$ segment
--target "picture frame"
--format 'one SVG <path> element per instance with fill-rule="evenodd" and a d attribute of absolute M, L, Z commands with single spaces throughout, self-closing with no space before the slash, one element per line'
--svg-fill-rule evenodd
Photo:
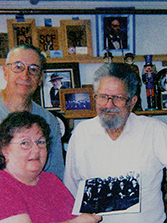
<path fill-rule="evenodd" d="M 57 51 L 61 50 L 60 32 L 60 27 L 39 27 L 38 25 L 37 29 L 38 41 L 39 46 L 38 46 L 40 50 L 45 52 L 49 51 L 54 51 L 59 52 Z M 51 57 L 51 55 L 47 55 L 50 57 Z"/>
<path fill-rule="evenodd" d="M 0 58 L 6 58 L 9 50 L 8 35 L 7 33 L 0 33 Z"/>
<path fill-rule="evenodd" d="M 162 93 L 161 91 L 161 104 L 162 110 L 167 110 L 167 91 L 163 91 Z"/>
<path fill-rule="evenodd" d="M 61 38 L 62 45 L 63 49 L 63 57 L 77 58 L 81 58 L 87 56 L 93 56 L 92 42 L 91 29 L 91 24 L 90 20 L 60 20 Z"/>
<path fill-rule="evenodd" d="M 59 91 L 61 90 L 56 90 L 53 86 L 57 87 L 58 89 L 61 88 L 68 88 L 66 89 L 73 88 L 79 88 L 81 84 L 80 85 L 80 80 L 79 63 L 48 63 L 44 65 L 44 72 L 43 83 L 41 87 L 41 101 L 42 107 L 43 107 L 49 110 L 60 110 Z"/>
<path fill-rule="evenodd" d="M 65 113 L 64 116 L 67 118 L 77 119 L 80 118 L 90 118 L 96 116 L 95 103 L 93 95 L 93 89 L 91 88 L 73 88 L 69 89 L 61 89 L 60 92 L 60 105 L 61 111 Z"/>
<path fill-rule="evenodd" d="M 36 28 L 35 23 L 35 19 L 25 19 L 24 22 L 18 22 L 17 19 L 8 19 L 6 20 L 7 22 L 8 38 L 9 42 L 9 49 L 11 49 L 15 46 L 21 44 L 25 44 L 25 43 L 29 44 L 33 44 L 34 46 L 38 47 L 38 41 Z"/>
<path fill-rule="evenodd" d="M 129 52 L 135 54 L 135 15 L 133 14 L 98 14 L 100 15 L 96 15 L 96 28 L 97 36 L 96 34 L 97 52 L 97 56 L 104 56 L 104 53 L 109 52 L 111 52 L 113 56 L 122 56 Z M 115 32 L 119 29 L 119 33 Z"/>

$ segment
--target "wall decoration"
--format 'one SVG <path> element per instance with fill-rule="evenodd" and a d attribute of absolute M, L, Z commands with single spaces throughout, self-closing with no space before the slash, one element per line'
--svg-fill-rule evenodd
<path fill-rule="evenodd" d="M 15 19 L 7 19 L 8 41 L 9 39 L 9 49 L 11 49 L 15 46 L 21 44 L 32 44 L 37 47 L 38 47 L 38 42 L 36 29 L 35 24 L 35 20 L 33 19 L 25 19 L 25 22 L 17 22 L 17 20 Z"/>
<path fill-rule="evenodd" d="M 6 58 L 7 54 L 9 50 L 8 39 L 8 34 L 6 33 L 0 33 L 0 58 Z"/>
<path fill-rule="evenodd" d="M 58 27 L 37 27 L 38 39 L 39 46 L 40 50 L 45 52 L 49 50 L 49 51 L 53 50 L 56 51 L 61 49 L 60 36 L 60 28 Z"/>
<path fill-rule="evenodd" d="M 61 35 L 63 48 L 63 57 L 70 57 L 77 58 L 85 56 L 91 56 L 93 55 L 92 46 L 91 27 L 91 25 L 90 20 L 60 20 Z"/>
<path fill-rule="evenodd" d="M 88 118 L 96 116 L 95 104 L 93 96 L 93 89 L 91 88 L 74 88 L 70 89 L 60 89 L 60 105 L 61 111 L 65 112 L 65 115 L 63 115 L 67 118 Z"/>
<path fill-rule="evenodd" d="M 52 64 L 45 64 L 44 71 L 45 74 L 43 80 L 43 84 L 41 90 L 41 96 L 42 106 L 45 108 L 49 109 L 60 110 L 59 92 L 61 88 L 62 89 L 76 88 L 80 87 L 79 65 L 78 63 L 77 63 L 56 63 Z"/>
<path fill-rule="evenodd" d="M 123 14 L 111 14 L 113 15 L 107 14 L 99 14 L 101 15 L 96 15 L 96 22 L 97 28 L 96 26 L 97 34 L 97 39 L 96 37 L 97 43 L 97 56 L 104 56 L 104 55 L 107 51 L 111 52 L 113 56 L 121 56 L 129 52 L 131 52 L 135 55 L 134 32 L 134 15 L 128 14 L 129 15 Z"/>

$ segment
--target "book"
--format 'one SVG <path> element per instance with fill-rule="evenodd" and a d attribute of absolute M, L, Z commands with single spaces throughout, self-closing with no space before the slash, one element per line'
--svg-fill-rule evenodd
<path fill-rule="evenodd" d="M 72 214 L 77 215 L 84 213 L 94 213 L 102 215 L 112 214 L 129 213 L 140 213 L 140 174 L 134 171 L 130 171 L 124 175 L 114 176 L 109 176 L 103 179 L 98 177 L 96 178 L 91 178 L 86 180 L 80 181 L 75 202 Z"/>

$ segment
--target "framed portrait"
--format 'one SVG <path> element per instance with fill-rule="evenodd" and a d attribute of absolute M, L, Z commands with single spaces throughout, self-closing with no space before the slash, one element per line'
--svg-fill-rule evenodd
<path fill-rule="evenodd" d="M 45 52 L 49 50 L 49 52 L 52 51 L 56 51 L 56 52 L 60 50 L 61 49 L 60 34 L 60 27 L 37 27 L 38 41 L 39 46 L 40 50 Z"/>
<path fill-rule="evenodd" d="M 77 63 L 53 63 L 49 64 L 45 64 L 44 69 L 44 74 L 43 83 L 41 89 L 41 98 L 42 106 L 45 108 L 49 109 L 60 110 L 60 106 L 59 93 L 60 89 L 65 89 L 76 88 L 80 87 L 80 83 L 79 64 Z"/>
<path fill-rule="evenodd" d="M 74 118 L 72 119 L 81 118 L 88 118 L 96 116 L 95 103 L 93 96 L 93 89 L 91 88 L 74 88 L 70 89 L 61 89 L 60 92 L 60 105 L 61 111 L 65 112 L 65 115 L 63 115 L 67 118 Z"/>
<path fill-rule="evenodd" d="M 35 24 L 35 19 L 25 19 L 25 21 L 23 22 L 17 22 L 17 19 L 7 19 L 8 41 L 9 39 L 9 49 L 13 48 L 15 45 L 24 44 L 32 44 L 37 47 L 38 47 L 38 41 L 36 29 Z"/>
<path fill-rule="evenodd" d="M 61 39 L 63 48 L 63 57 L 69 57 L 78 58 L 86 56 L 91 56 L 93 55 L 92 44 L 91 29 L 91 25 L 90 20 L 60 20 L 61 35 Z"/>
<path fill-rule="evenodd" d="M 96 25 L 97 36 L 96 34 L 97 40 L 96 38 L 97 44 L 97 56 L 104 56 L 104 55 L 107 51 L 111 52 L 113 56 L 121 56 L 129 52 L 135 54 L 135 29 L 134 24 L 135 20 L 134 15 L 128 14 L 111 14 L 113 15 L 107 14 L 102 14 L 100 15 L 96 15 Z"/>

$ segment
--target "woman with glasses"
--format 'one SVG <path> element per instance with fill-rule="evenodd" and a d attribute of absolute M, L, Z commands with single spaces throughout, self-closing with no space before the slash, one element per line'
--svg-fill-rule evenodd
<path fill-rule="evenodd" d="M 100 216 L 85 214 L 78 217 L 71 215 L 72 211 L 74 200 L 70 193 L 59 179 L 52 173 L 43 172 L 44 167 L 49 153 L 51 141 L 50 134 L 50 130 L 49 126 L 43 118 L 37 115 L 34 115 L 26 111 L 22 112 L 17 112 L 9 114 L 7 118 L 0 124 L 0 187 L 1 194 L 0 197 L 0 222 L 5 223 L 53 223 L 57 222 L 84 223 L 90 222 L 91 223 L 95 223 L 101 220 Z"/>

